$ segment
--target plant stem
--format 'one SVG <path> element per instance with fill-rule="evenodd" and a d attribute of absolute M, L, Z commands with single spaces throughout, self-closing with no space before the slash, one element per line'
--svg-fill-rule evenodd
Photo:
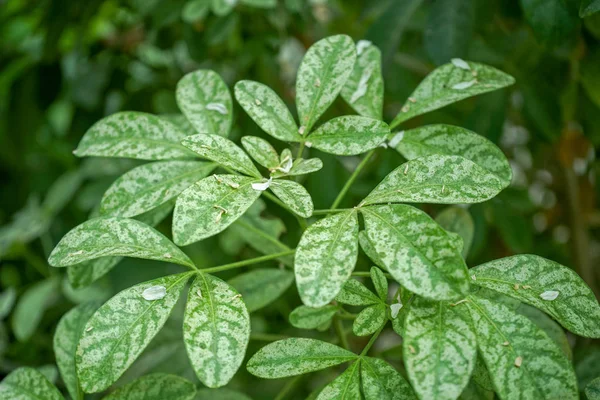
<path fill-rule="evenodd" d="M 290 212 L 293 216 L 295 216 L 301 228 L 304 230 L 307 228 L 307 223 L 305 219 L 299 216 L 284 203 L 271 193 L 264 191 L 262 194 L 267 198 L 281 207 L 285 209 Z"/>
<path fill-rule="evenodd" d="M 283 400 L 294 387 L 303 376 L 302 375 L 298 375 L 286 383 L 286 384 L 281 390 L 275 398 L 274 400 Z"/>
<path fill-rule="evenodd" d="M 352 276 L 366 277 L 370 277 L 370 272 L 364 272 L 360 271 L 362 272 L 352 272 Z M 388 273 L 383 273 L 384 276 L 389 279 L 393 279 L 393 277 Z"/>
<path fill-rule="evenodd" d="M 263 256 L 223 265 L 215 267 L 208 268 L 200 270 L 200 272 L 207 273 L 211 273 L 218 272 L 226 270 L 233 269 L 266 261 L 289 255 L 296 253 L 294 248 L 293 250 L 290 250 L 278 253 L 271 254 Z"/>
<path fill-rule="evenodd" d="M 386 324 L 384 324 L 375 332 L 367 344 L 362 351 L 360 355 L 360 357 L 362 357 L 366 355 L 368 351 L 372 346 L 375 342 Z"/>
<path fill-rule="evenodd" d="M 375 148 L 366 155 L 354 171 L 338 195 L 330 208 L 335 210 L 341 202 L 348 191 L 362 170 L 370 159 L 375 153 Z"/>
<path fill-rule="evenodd" d="M 350 347 L 345 334 L 341 320 L 337 317 L 334 317 L 333 324 L 337 335 L 343 348 L 350 350 Z"/>
<path fill-rule="evenodd" d="M 300 146 L 297 153 L 296 158 L 297 159 L 301 158 L 305 147 L 305 143 L 304 141 L 300 143 Z"/>
<path fill-rule="evenodd" d="M 315 210 L 313 211 L 313 215 L 327 215 L 333 213 L 338 213 L 352 210 L 352 208 L 341 208 L 337 209 L 321 209 Z"/>

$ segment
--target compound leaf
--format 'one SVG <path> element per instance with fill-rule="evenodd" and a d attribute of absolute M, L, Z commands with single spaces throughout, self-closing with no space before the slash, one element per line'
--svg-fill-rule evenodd
<path fill-rule="evenodd" d="M 294 279 L 293 273 L 287 270 L 271 268 L 267 269 L 255 269 L 246 273 L 238 275 L 227 282 L 236 289 L 241 295 L 249 313 L 251 313 L 270 304 L 282 295 L 291 285 Z"/>
<path fill-rule="evenodd" d="M 154 373 L 143 376 L 128 384 L 119 388 L 107 396 L 102 400 L 163 400 L 167 399 L 172 400 L 194 400 L 196 393 L 196 388 L 194 384 L 186 379 L 178 376 L 164 373 Z"/>
<path fill-rule="evenodd" d="M 387 306 L 383 303 L 379 303 L 377 304 L 371 305 L 363 309 L 357 316 L 353 323 L 352 329 L 354 334 L 357 336 L 367 336 L 373 334 L 387 322 Z"/>
<path fill-rule="evenodd" d="M 352 72 L 348 78 L 340 94 L 344 99 L 358 114 L 369 117 L 381 120 L 383 112 L 384 84 L 381 69 L 381 53 L 378 48 L 367 41 L 359 41 L 357 44 L 357 59 Z"/>
<path fill-rule="evenodd" d="M 363 393 L 366 400 L 417 400 L 411 387 L 397 370 L 385 361 L 381 359 L 368 357 L 363 357 L 361 361 L 361 376 Z"/>
<path fill-rule="evenodd" d="M 267 169 L 273 169 L 279 166 L 279 155 L 269 142 L 261 138 L 253 136 L 244 136 L 241 140 L 243 146 L 246 151 L 254 160 Z"/>
<path fill-rule="evenodd" d="M 356 361 L 334 380 L 324 387 L 315 400 L 350 400 L 361 399 L 359 370 L 360 361 Z"/>
<path fill-rule="evenodd" d="M 55 386 L 50 383 L 46 377 L 40 372 L 33 368 L 25 367 L 21 367 L 8 374 L 0 383 L 0 398 L 18 400 L 35 400 L 39 399 L 50 400 L 64 400 L 64 398 Z"/>
<path fill-rule="evenodd" d="M 385 141 L 390 133 L 388 125 L 381 121 L 367 117 L 357 116 L 341 116 L 330 120 L 319 127 L 315 132 L 310 135 L 310 141 L 313 147 L 325 152 L 337 155 L 355 155 L 363 153 L 377 147 Z"/>
<path fill-rule="evenodd" d="M 303 186 L 296 182 L 289 180 L 275 180 L 270 184 L 270 188 L 276 196 L 294 212 L 300 216 L 306 218 L 312 216 L 314 208 L 311 196 Z"/>
<path fill-rule="evenodd" d="M 331 320 L 331 319 L 339 309 L 339 307 L 334 305 L 326 305 L 322 307 L 314 308 L 301 305 L 292 311 L 289 316 L 289 320 L 291 325 L 297 328 L 304 329 L 316 329 Z"/>

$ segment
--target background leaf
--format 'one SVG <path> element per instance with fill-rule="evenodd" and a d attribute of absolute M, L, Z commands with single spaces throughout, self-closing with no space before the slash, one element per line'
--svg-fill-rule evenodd
<path fill-rule="evenodd" d="M 104 400 L 161 400 L 165 399 L 174 400 L 191 400 L 195 398 L 196 392 L 196 386 L 191 382 L 178 376 L 174 375 L 159 373 L 154 373 L 142 377 L 124 386 L 119 388 L 104 398 Z"/>
<path fill-rule="evenodd" d="M 227 282 L 236 289 L 240 293 L 249 313 L 256 311 L 270 304 L 279 298 L 291 285 L 294 279 L 293 273 L 287 270 L 281 269 L 270 268 L 268 269 L 256 269 L 236 276 Z"/>
<path fill-rule="evenodd" d="M 436 216 L 435 221 L 447 231 L 458 234 L 462 240 L 463 245 L 462 250 L 462 256 L 466 259 L 472 243 L 475 229 L 474 223 L 469 211 L 461 207 L 456 206 L 452 206 L 444 209 Z"/>
<path fill-rule="evenodd" d="M 474 26 L 475 8 L 474 3 L 470 0 L 456 0 L 452 2 L 442 1 L 436 1 L 431 5 L 425 30 L 425 49 L 430 58 L 438 65 L 448 62 L 454 57 L 466 57 L 471 40 Z"/>
<path fill-rule="evenodd" d="M 12 326 L 13 332 L 18 341 L 25 342 L 30 339 L 38 326 L 46 309 L 56 300 L 60 282 L 58 277 L 52 277 L 36 283 L 27 289 L 18 299 L 12 315 Z"/>
<path fill-rule="evenodd" d="M 329 322 L 339 309 L 339 307 L 334 305 L 326 305 L 322 307 L 314 308 L 301 305 L 292 311 L 289 316 L 289 321 L 292 326 L 302 329 L 315 329 Z"/>
<path fill-rule="evenodd" d="M 26 400 L 30 399 L 59 400 L 64 399 L 60 392 L 47 380 L 45 376 L 33 368 L 26 367 L 22 367 L 15 370 L 5 377 L 0 384 L 0 396 L 5 399 L 21 399 Z"/>
<path fill-rule="evenodd" d="M 338 155 L 355 155 L 363 153 L 377 147 L 384 142 L 390 132 L 388 126 L 383 122 L 372 118 L 357 116 L 341 116 L 330 120 L 319 127 L 315 132 L 310 135 L 310 141 L 313 147 L 325 152 Z"/>
<path fill-rule="evenodd" d="M 578 25 L 578 21 L 575 7 L 571 7 L 571 2 L 560 0 L 520 0 L 525 18 L 533 29 L 536 36 L 542 43 L 552 46 L 564 43 L 571 37 Z M 550 19 L 553 23 L 547 23 Z"/>

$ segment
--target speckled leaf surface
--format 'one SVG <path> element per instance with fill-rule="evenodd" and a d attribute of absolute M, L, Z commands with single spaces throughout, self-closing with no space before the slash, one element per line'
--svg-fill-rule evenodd
<path fill-rule="evenodd" d="M 298 127 L 292 115 L 286 105 L 281 99 L 272 89 L 265 85 L 257 82 L 247 80 L 243 80 L 236 83 L 234 90 L 235 96 L 240 105 L 261 129 L 273 137 L 280 140 L 290 142 L 294 142 L 303 141 L 302 137 L 298 132 Z"/>
<path fill-rule="evenodd" d="M 292 311 L 289 316 L 289 321 L 292 326 L 302 329 L 315 329 L 331 320 L 331 319 L 339 309 L 339 307 L 334 305 L 326 305 L 322 307 L 314 308 L 301 305 Z"/>
<path fill-rule="evenodd" d="M 505 156 L 497 146 L 483 136 L 471 131 L 457 126 L 440 124 L 436 125 L 429 125 L 406 131 L 395 148 L 408 160 L 430 155 L 458 155 L 470 160 L 484 169 L 495 175 L 502 181 L 504 186 L 508 186 L 512 178 L 512 170 Z"/>
<path fill-rule="evenodd" d="M 250 373 L 259 377 L 273 379 L 299 375 L 320 370 L 358 358 L 354 353 L 332 344 L 315 339 L 301 338 L 289 338 L 266 345 L 251 357 L 247 364 L 247 368 Z"/>
<path fill-rule="evenodd" d="M 257 182 L 257 179 L 234 175 L 214 175 L 201 180 L 184 191 L 177 199 L 173 219 L 173 236 L 175 243 L 181 246 L 187 245 L 214 235 L 224 230 L 244 213 L 256 200 L 262 192 L 252 188 L 252 183 Z"/>
<path fill-rule="evenodd" d="M 103 196 L 100 207 L 100 214 L 113 216 L 132 217 L 151 210 L 178 196 L 183 191 L 197 181 L 205 177 L 215 168 L 215 164 L 211 163 L 195 161 L 162 161 L 142 165 L 131 170 L 120 177 L 110 186 Z"/>
<path fill-rule="evenodd" d="M 226 138 L 216 135 L 200 134 L 187 137 L 182 142 L 183 145 L 203 157 L 221 165 L 250 176 L 261 177 L 261 175 L 245 152 L 233 142 Z"/>
<path fill-rule="evenodd" d="M 381 121 L 367 117 L 359 116 L 342 116 L 329 120 L 320 126 L 311 134 L 309 139 L 313 147 L 325 152 L 337 155 L 343 155 L 347 156 L 360 154 L 375 148 L 384 142 L 390 134 L 389 126 L 385 123 Z"/>
<path fill-rule="evenodd" d="M 412 160 L 402 164 L 385 177 L 382 181 L 368 196 L 363 202 L 369 204 L 396 202 L 453 204 L 482 202 L 496 196 L 505 186 L 500 179 L 471 161 L 459 156 L 432 155 Z"/>
<path fill-rule="evenodd" d="M 511 76 L 492 67 L 485 65 L 471 62 L 467 62 L 469 69 L 464 69 L 450 63 L 441 66 L 434 70 L 422 81 L 411 95 L 391 124 L 392 127 L 396 127 L 402 122 L 417 116 L 469 97 L 499 89 L 513 84 L 515 80 Z"/>
<path fill-rule="evenodd" d="M 381 51 L 374 45 L 369 43 L 364 47 L 365 42 L 357 44 L 357 59 L 353 69 L 340 94 L 344 99 L 358 114 L 369 117 L 381 120 L 383 112 L 384 84 L 381 69 Z"/>
<path fill-rule="evenodd" d="M 516 310 L 520 314 L 525 316 L 535 324 L 549 336 L 560 348 L 568 359 L 572 362 L 572 353 L 571 346 L 563 328 L 553 319 L 541 310 L 523 303 L 520 303 Z"/>
<path fill-rule="evenodd" d="M 280 297 L 292 284 L 294 279 L 293 273 L 287 270 L 271 268 L 266 269 L 256 269 L 236 276 L 227 282 L 236 289 L 241 295 L 249 313 L 260 309 L 270 304 Z"/>
<path fill-rule="evenodd" d="M 365 400 L 415 400 L 416 397 L 411 387 L 396 369 L 382 359 L 367 357 L 363 357 L 361 361 L 361 372 L 362 388 Z"/>
<path fill-rule="evenodd" d="M 452 206 L 446 208 L 436 215 L 435 221 L 447 231 L 457 234 L 462 241 L 462 248 L 461 252 L 464 259 L 467 256 L 472 244 L 475 228 L 473 219 L 467 209 L 456 206 Z"/>
<path fill-rule="evenodd" d="M 183 158 L 195 158 L 194 154 L 179 143 L 187 135 L 168 120 L 149 114 L 138 112 L 120 112 L 102 119 L 95 124 L 86 132 L 74 153 L 78 157 L 94 156 L 103 157 L 122 157 L 146 160 L 161 160 Z"/>
<path fill-rule="evenodd" d="M 415 390 L 421 399 L 455 400 L 467 385 L 475 364 L 477 354 L 476 335 L 469 313 L 452 306 L 444 302 L 436 302 L 417 297 L 410 307 L 404 324 L 403 351 L 405 364 L 409 378 Z"/>
<path fill-rule="evenodd" d="M 8 374 L 0 383 L 0 398 L 14 400 L 64 400 L 64 398 L 55 386 L 52 385 L 44 375 L 33 368 L 27 367 L 21 367 Z"/>
<path fill-rule="evenodd" d="M 397 205 L 364 207 L 361 211 L 364 217 L 366 232 L 377 253 L 391 275 L 405 288 L 424 297 L 435 300 L 449 300 L 459 298 L 467 293 L 469 288 L 469 278 L 466 265 L 459 252 L 452 244 L 449 235 L 425 213 L 411 206 L 396 204 Z"/>
<path fill-rule="evenodd" d="M 190 288 L 184 318 L 184 340 L 189 357 L 196 374 L 202 383 L 213 388 L 226 385 L 233 377 L 241 365 L 245 355 L 250 335 L 250 318 L 242 297 L 232 286 L 218 278 L 207 274 L 199 274 L 194 281 Z"/>
<path fill-rule="evenodd" d="M 105 400 L 194 400 L 196 393 L 196 388 L 194 384 L 186 379 L 178 376 L 164 373 L 154 373 L 143 376 L 128 384 L 119 388 L 102 399 Z"/>
<path fill-rule="evenodd" d="M 364 230 L 359 232 L 359 243 L 362 250 L 373 263 L 382 269 L 387 271 L 387 267 L 384 265 L 369 239 L 367 234 Z"/>
<path fill-rule="evenodd" d="M 305 55 L 298 70 L 296 84 L 296 102 L 301 128 L 305 134 L 309 132 L 314 124 L 325 111 L 335 100 L 351 73 L 356 59 L 356 50 L 352 39 L 346 35 L 335 35 L 322 39 L 311 46 Z"/>
<path fill-rule="evenodd" d="M 170 240 L 153 228 L 139 221 L 133 219 L 109 217 L 89 220 L 69 231 L 61 240 L 49 256 L 49 264 L 55 267 L 63 267 L 73 265 L 97 258 L 108 256 L 122 256 L 163 261 L 193 267 L 193 262 L 176 246 Z"/>
<path fill-rule="evenodd" d="M 380 302 L 380 299 L 364 285 L 355 279 L 349 279 L 344 284 L 342 288 L 336 296 L 335 300 L 340 303 L 355 306 L 359 306 L 375 304 Z"/>
<path fill-rule="evenodd" d="M 503 399 L 544 399 L 548 398 L 567 399 L 579 399 L 577 385 L 572 365 L 555 343 L 529 319 L 516 313 L 503 303 L 497 302 L 483 295 L 470 295 L 468 301 L 457 307 L 468 307 L 472 317 L 477 334 L 478 348 L 490 373 L 497 394 Z"/>
<path fill-rule="evenodd" d="M 387 279 L 383 273 L 379 268 L 375 267 L 371 267 L 370 272 L 371 279 L 377 293 L 382 301 L 384 302 L 387 300 L 388 292 L 388 284 Z"/>
<path fill-rule="evenodd" d="M 244 136 L 241 140 L 242 145 L 246 151 L 254 160 L 267 169 L 273 169 L 279 166 L 279 155 L 269 142 L 261 138 L 253 136 Z"/>
<path fill-rule="evenodd" d="M 230 132 L 232 120 L 232 100 L 230 92 L 225 83 L 216 72 L 209 70 L 199 70 L 187 74 L 177 83 L 176 94 L 177 104 L 190 123 L 194 126 L 198 133 L 214 134 L 224 136 L 228 136 Z"/>
<path fill-rule="evenodd" d="M 312 216 L 314 208 L 311 196 L 305 188 L 300 184 L 294 181 L 288 180 L 276 180 L 271 183 L 270 188 L 276 196 L 294 212 L 300 216 L 306 218 Z"/>
<path fill-rule="evenodd" d="M 352 364 L 341 374 L 339 376 L 324 387 L 315 400 L 356 400 L 361 399 L 360 386 L 360 378 L 359 374 L 360 370 L 360 361 L 357 361 Z"/>
<path fill-rule="evenodd" d="M 585 337 L 600 338 L 600 306 L 593 293 L 584 281 L 571 269 L 554 262 L 535 255 L 516 255 L 511 257 L 495 260 L 472 269 L 470 273 L 475 277 L 474 284 L 508 295 L 533 306 L 549 314 L 568 330 Z M 559 292 L 554 300 L 546 300 L 540 296 L 545 292 Z"/>
<path fill-rule="evenodd" d="M 356 336 L 367 336 L 374 333 L 387 322 L 387 306 L 383 303 L 378 303 L 367 307 L 360 311 L 353 323 L 352 330 Z"/>
<path fill-rule="evenodd" d="M 598 377 L 588 384 L 585 388 L 585 393 L 588 399 L 589 400 L 600 400 L 600 377 Z"/>
<path fill-rule="evenodd" d="M 163 326 L 180 296 L 182 290 L 192 273 L 185 273 L 160 278 L 145 282 L 121 291 L 98 309 L 87 323 L 78 346 L 76 356 L 77 373 L 84 393 L 94 393 L 106 389 L 117 380 L 141 353 Z M 145 290 L 156 287 L 164 288 L 164 297 L 153 300 L 146 300 Z"/>
<path fill-rule="evenodd" d="M 309 159 L 298 159 L 294 160 L 290 171 L 286 173 L 280 170 L 275 171 L 272 175 L 275 178 L 285 176 L 296 176 L 303 175 L 318 171 L 323 168 L 323 163 L 321 159 L 317 158 L 311 158 Z"/>
<path fill-rule="evenodd" d="M 355 266 L 358 253 L 358 219 L 355 211 L 347 211 L 324 218 L 308 227 L 304 233 L 298 245 L 295 256 L 295 267 L 296 282 L 301 299 L 305 305 L 313 307 L 321 307 L 333 300 L 350 276 Z"/>

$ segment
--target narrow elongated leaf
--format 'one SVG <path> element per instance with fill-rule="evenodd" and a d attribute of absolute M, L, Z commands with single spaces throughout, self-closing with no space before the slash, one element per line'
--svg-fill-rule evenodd
<path fill-rule="evenodd" d="M 101 257 L 110 256 L 123 256 L 163 261 L 193 267 L 193 262 L 166 237 L 151 227 L 137 220 L 123 218 L 105 217 L 87 221 L 68 232 L 61 240 L 49 256 L 49 264 L 55 267 L 63 267 L 73 265 Z"/>
<path fill-rule="evenodd" d="M 360 282 L 354 279 L 348 279 L 345 283 L 340 291 L 335 298 L 336 301 L 340 303 L 355 306 L 360 306 L 380 303 L 380 299 Z"/>
<path fill-rule="evenodd" d="M 258 137 L 250 136 L 244 136 L 241 141 L 244 148 L 251 157 L 262 166 L 269 169 L 275 169 L 279 164 L 279 158 L 278 154 L 268 141 Z"/>
<path fill-rule="evenodd" d="M 211 160 L 223 166 L 228 167 L 244 174 L 260 178 L 261 175 L 245 152 L 229 139 L 216 135 L 200 134 L 187 137 L 182 142 L 182 144 L 204 158 Z"/>
<path fill-rule="evenodd" d="M 370 271 L 370 275 L 377 293 L 382 301 L 384 302 L 387 300 L 388 292 L 388 284 L 387 279 L 383 273 L 379 268 L 375 267 L 371 267 Z"/>
<path fill-rule="evenodd" d="M 443 302 L 435 302 L 418 297 L 411 305 L 405 320 L 403 342 L 403 351 L 405 364 L 409 378 L 415 390 L 421 399 L 456 399 L 467 385 L 475 365 L 477 353 L 476 336 L 469 312 L 462 311 Z"/>
<path fill-rule="evenodd" d="M 590 16 L 595 13 L 600 12 L 600 0 L 582 0 L 580 6 L 579 17 L 584 18 Z M 599 391 L 598 395 L 600 396 L 600 388 Z M 600 381 L 599 383 L 599 389 L 600 387 Z"/>
<path fill-rule="evenodd" d="M 183 246 L 214 235 L 222 231 L 240 217 L 256 200 L 262 192 L 252 188 L 252 183 L 256 183 L 256 179 L 233 175 L 214 175 L 198 182 L 182 193 L 177 199 L 173 219 L 173 237 L 176 244 Z"/>
<path fill-rule="evenodd" d="M 244 358 L 250 335 L 250 320 L 248 312 L 242 298 L 233 287 L 216 277 L 206 274 L 200 274 L 194 281 L 190 288 L 184 319 L 184 339 L 189 357 L 196 374 L 202 383 L 212 388 L 226 385 L 236 373 Z"/>
<path fill-rule="evenodd" d="M 18 299 L 12 317 L 12 329 L 15 336 L 19 341 L 24 342 L 31 338 L 38 326 L 46 309 L 54 302 L 59 291 L 60 280 L 55 276 L 36 283 L 29 287 Z"/>
<path fill-rule="evenodd" d="M 315 329 L 331 320 L 331 319 L 339 309 L 339 307 L 334 305 L 328 305 L 316 308 L 308 307 L 303 305 L 296 308 L 290 313 L 289 318 L 290 324 L 296 328 L 307 329 Z"/>
<path fill-rule="evenodd" d="M 361 398 L 360 387 L 360 382 L 359 371 L 360 361 L 356 361 L 351 365 L 341 374 L 335 379 L 323 388 L 316 399 L 317 400 L 353 400 Z"/>
<path fill-rule="evenodd" d="M 163 326 L 180 296 L 182 290 L 192 273 L 184 273 L 156 279 L 139 284 L 124 290 L 113 297 L 96 311 L 86 325 L 78 345 L 76 356 L 77 373 L 83 391 L 87 393 L 95 393 L 106 389 L 117 380 L 141 353 Z"/>
<path fill-rule="evenodd" d="M 249 313 L 260 309 L 271 303 L 281 296 L 291 285 L 294 279 L 293 273 L 287 270 L 271 268 L 269 269 L 255 269 L 249 272 L 238 275 L 227 282 L 236 289 L 241 295 Z"/>
<path fill-rule="evenodd" d="M 373 334 L 387 322 L 387 309 L 386 305 L 382 303 L 378 303 L 364 308 L 357 316 L 353 323 L 352 329 L 354 334 L 358 336 L 367 336 Z"/>
<path fill-rule="evenodd" d="M 132 382 L 118 389 L 107 396 L 102 400 L 163 400 L 167 399 L 172 400 L 191 400 L 195 398 L 196 392 L 196 388 L 193 383 L 179 376 L 162 373 L 155 373 L 143 376 Z"/>
<path fill-rule="evenodd" d="M 408 205 L 369 206 L 361 209 L 364 216 L 366 232 L 377 253 L 391 275 L 407 289 L 424 297 L 435 300 L 450 300 L 459 298 L 467 294 L 469 287 L 469 278 L 466 266 L 460 254 L 452 244 L 449 235 L 424 212 Z"/>
<path fill-rule="evenodd" d="M 296 103 L 300 121 L 300 134 L 309 133 L 313 125 L 333 102 L 341 90 L 352 71 L 356 58 L 356 50 L 352 39 L 346 35 L 336 35 L 324 38 L 311 46 L 304 57 L 298 71 L 296 85 Z"/>
<path fill-rule="evenodd" d="M 383 180 L 364 200 L 362 204 L 370 204 L 394 202 L 455 204 L 483 202 L 495 196 L 504 188 L 504 184 L 500 179 L 466 158 L 458 156 L 433 155 L 411 160 L 401 165 L 390 173 Z"/>
<path fill-rule="evenodd" d="M 120 112 L 104 118 L 96 123 L 86 132 L 74 153 L 78 157 L 92 156 L 105 157 L 123 157 L 147 160 L 159 160 L 183 158 L 195 158 L 194 154 L 179 143 L 186 135 L 177 126 L 166 120 L 150 114 L 135 112 Z"/>
<path fill-rule="evenodd" d="M 587 337 L 600 338 L 600 306 L 593 293 L 584 281 L 571 269 L 554 262 L 535 255 L 518 255 L 492 261 L 474 268 L 470 271 L 474 279 L 473 283 L 479 286 L 485 287 L 504 294 L 531 305 L 549 314 L 567 329 L 579 335 Z"/>
<path fill-rule="evenodd" d="M 357 44 L 357 59 L 352 72 L 341 91 L 341 95 L 344 99 L 358 114 L 368 117 L 382 120 L 383 108 L 384 84 L 381 69 L 381 53 L 378 48 L 367 41 L 359 41 Z"/>
<path fill-rule="evenodd" d="M 176 96 L 179 107 L 190 123 L 194 126 L 198 133 L 205 133 L 225 136 L 229 136 L 232 119 L 232 101 L 230 92 L 225 83 L 216 72 L 209 70 L 199 70 L 187 74 L 177 83 Z"/>
<path fill-rule="evenodd" d="M 266 345 L 251 357 L 247 364 L 247 368 L 250 373 L 259 377 L 273 379 L 298 375 L 320 370 L 358 358 L 354 353 L 332 344 L 318 340 L 303 338 L 289 338 Z"/>
<path fill-rule="evenodd" d="M 401 123 L 416 116 L 438 109 L 444 106 L 473 96 L 502 88 L 514 84 L 514 78 L 507 74 L 489 66 L 471 62 L 467 62 L 468 70 L 451 63 L 445 64 L 432 71 L 419 85 L 411 95 L 391 124 L 392 129 L 396 127 Z"/>
<path fill-rule="evenodd" d="M 516 313 L 505 305 L 483 296 L 470 295 L 468 302 L 459 307 L 468 306 L 477 332 L 478 347 L 488 369 L 496 391 L 500 398 L 538 399 L 545 398 L 578 399 L 577 383 L 572 366 L 557 345 L 539 328 L 525 317 Z"/>
<path fill-rule="evenodd" d="M 321 307 L 333 300 L 350 276 L 355 266 L 358 252 L 358 219 L 355 211 L 349 211 L 326 217 L 310 226 L 304 233 L 298 245 L 295 256 L 295 271 L 297 287 L 303 303 L 311 307 Z"/>
<path fill-rule="evenodd" d="M 363 357 L 361 361 L 361 376 L 363 393 L 366 400 L 412 400 L 416 398 L 411 387 L 397 370 L 385 361 L 377 358 Z"/>
<path fill-rule="evenodd" d="M 314 208 L 311 196 L 303 186 L 296 182 L 289 180 L 276 180 L 271 183 L 270 188 L 276 196 L 294 212 L 300 216 L 306 218 L 312 216 Z"/>
<path fill-rule="evenodd" d="M 464 208 L 456 206 L 452 206 L 446 208 L 436 216 L 435 221 L 447 231 L 459 235 L 462 241 L 462 255 L 464 259 L 467 256 L 472 244 L 474 233 L 474 222 L 469 212 Z"/>
<path fill-rule="evenodd" d="M 40 399 L 47 400 L 64 400 L 64 398 L 55 386 L 51 384 L 45 376 L 33 368 L 23 367 L 13 371 L 0 382 L 0 398 L 4 399 L 19 400 L 36 400 Z"/>
<path fill-rule="evenodd" d="M 102 199 L 100 207 L 100 214 L 124 217 L 132 217 L 151 210 L 178 196 L 181 192 L 197 181 L 207 176 L 216 166 L 212 163 L 189 161 L 164 161 L 145 164 L 131 170 L 117 179 L 105 193 Z"/>
<path fill-rule="evenodd" d="M 339 155 L 355 155 L 363 153 L 377 147 L 384 142 L 389 135 L 390 131 L 388 125 L 381 121 L 367 117 L 357 116 L 341 116 L 328 121 L 319 127 L 315 132 L 310 135 L 310 141 L 313 147 L 328 153 Z"/>
<path fill-rule="evenodd" d="M 294 142 L 303 141 L 302 137 L 298 132 L 298 127 L 288 108 L 278 95 L 269 87 L 257 82 L 244 80 L 236 83 L 234 90 L 235 96 L 242 107 L 261 129 L 273 137 L 280 140 L 290 142 Z"/>

